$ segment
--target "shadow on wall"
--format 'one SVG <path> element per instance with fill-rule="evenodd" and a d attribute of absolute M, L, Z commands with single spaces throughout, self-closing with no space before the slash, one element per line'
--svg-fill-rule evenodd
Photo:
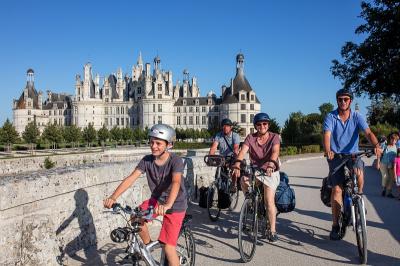
<path fill-rule="evenodd" d="M 74 193 L 75 204 L 75 208 L 71 215 L 62 223 L 56 231 L 56 235 L 58 235 L 69 226 L 72 221 L 76 218 L 78 221 L 80 232 L 78 236 L 67 244 L 59 247 L 60 251 L 60 255 L 56 257 L 58 264 L 63 265 L 66 253 L 71 258 L 82 263 L 82 265 L 87 265 L 88 259 L 89 257 L 92 265 L 102 265 L 100 256 L 97 252 L 93 252 L 93 250 L 97 251 L 97 243 L 96 230 L 94 224 L 92 215 L 88 207 L 88 193 L 83 189 L 79 189 Z M 80 257 L 76 253 L 80 250 L 84 250 L 85 258 Z"/>
<path fill-rule="evenodd" d="M 193 200 L 197 192 L 197 187 L 195 183 L 194 165 L 193 162 L 192 158 L 188 157 L 182 157 L 184 161 L 184 169 L 186 170 L 186 174 L 184 175 L 184 179 L 186 190 L 188 194 L 188 199 Z"/>

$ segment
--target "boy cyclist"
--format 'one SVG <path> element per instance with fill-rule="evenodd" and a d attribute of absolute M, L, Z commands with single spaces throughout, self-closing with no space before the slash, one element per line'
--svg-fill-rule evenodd
<path fill-rule="evenodd" d="M 157 124 L 151 128 L 149 133 L 150 141 L 151 154 L 144 156 L 135 169 L 129 176 L 124 179 L 111 196 L 104 200 L 104 207 L 111 208 L 119 196 L 133 184 L 141 174 L 146 173 L 148 183 L 151 193 L 151 197 L 139 206 L 144 210 L 153 205 L 155 214 L 164 216 L 162 226 L 159 237 L 159 241 L 164 244 L 163 247 L 169 263 L 169 265 L 179 265 L 179 259 L 176 250 L 177 241 L 187 207 L 186 192 L 182 179 L 182 175 L 184 166 L 181 158 L 174 154 L 167 151 L 172 147 L 176 137 L 175 130 L 170 126 L 163 124 Z M 139 234 L 145 244 L 151 242 L 149 233 L 146 223 Z M 166 211 L 171 209 L 172 213 L 166 214 Z"/>

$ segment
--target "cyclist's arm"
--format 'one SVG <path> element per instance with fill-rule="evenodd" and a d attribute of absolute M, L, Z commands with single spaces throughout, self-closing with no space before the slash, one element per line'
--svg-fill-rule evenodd
<path fill-rule="evenodd" d="M 333 159 L 334 154 L 333 153 L 331 150 L 330 143 L 331 136 L 331 132 L 327 130 L 324 131 L 323 140 L 323 145 L 324 151 L 327 156 L 329 160 Z"/>
<path fill-rule="evenodd" d="M 218 141 L 213 141 L 213 142 L 209 151 L 209 155 L 214 155 L 217 149 L 218 145 Z"/>
<path fill-rule="evenodd" d="M 243 160 L 245 155 L 249 149 L 249 148 L 250 147 L 245 144 L 243 144 L 239 153 L 237 157 L 233 166 L 232 167 L 234 170 L 234 175 L 237 177 L 241 176 L 240 175 L 240 161 L 242 161 Z"/>
<path fill-rule="evenodd" d="M 140 170 L 136 169 L 131 173 L 131 174 L 124 179 L 116 189 L 112 195 L 104 201 L 104 206 L 108 208 L 109 208 L 115 203 L 119 196 L 129 188 L 137 179 L 142 173 Z"/>
<path fill-rule="evenodd" d="M 174 172 L 172 175 L 172 179 L 171 190 L 165 204 L 165 208 L 166 210 L 171 208 L 173 205 L 176 199 L 179 192 L 181 180 L 182 178 L 182 173 L 180 172 Z"/>
<path fill-rule="evenodd" d="M 369 128 L 365 129 L 365 135 L 368 140 L 374 147 L 374 151 L 377 157 L 378 158 L 379 158 L 382 152 L 382 151 L 379 145 L 379 142 L 374 134 L 370 129 L 371 128 Z"/>
<path fill-rule="evenodd" d="M 234 154 L 237 155 L 239 154 L 239 144 L 234 144 L 233 147 Z"/>

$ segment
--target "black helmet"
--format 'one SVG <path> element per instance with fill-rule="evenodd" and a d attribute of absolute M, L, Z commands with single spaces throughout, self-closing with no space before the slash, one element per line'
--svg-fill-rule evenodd
<path fill-rule="evenodd" d="M 351 90 L 347 89 L 339 89 L 336 93 L 336 98 L 338 98 L 340 96 L 349 96 L 352 101 L 353 99 L 353 92 L 352 94 Z"/>
<path fill-rule="evenodd" d="M 223 119 L 221 122 L 221 126 L 228 125 L 228 126 L 232 126 L 233 124 L 231 120 L 227 118 Z"/>
<path fill-rule="evenodd" d="M 270 118 L 268 114 L 264 113 L 259 113 L 255 115 L 253 119 L 253 125 L 255 126 L 258 122 L 262 121 L 266 121 L 269 122 L 270 120 Z"/>

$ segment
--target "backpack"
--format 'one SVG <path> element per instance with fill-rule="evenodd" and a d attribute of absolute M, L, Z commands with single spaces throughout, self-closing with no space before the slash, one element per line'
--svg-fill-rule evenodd
<path fill-rule="evenodd" d="M 199 190 L 199 207 L 203 208 L 207 208 L 207 203 L 208 191 L 208 187 L 201 187 Z"/>
<path fill-rule="evenodd" d="M 280 182 L 276 190 L 275 197 L 275 204 L 279 213 L 285 213 L 290 212 L 294 210 L 296 204 L 295 193 L 293 189 L 289 186 L 289 182 L 287 174 L 283 172 L 280 172 Z"/>
<path fill-rule="evenodd" d="M 329 184 L 328 179 L 328 177 L 324 177 L 322 181 L 322 184 L 320 192 L 320 196 L 321 200 L 325 206 L 330 207 L 331 207 L 331 194 L 332 188 Z"/>

